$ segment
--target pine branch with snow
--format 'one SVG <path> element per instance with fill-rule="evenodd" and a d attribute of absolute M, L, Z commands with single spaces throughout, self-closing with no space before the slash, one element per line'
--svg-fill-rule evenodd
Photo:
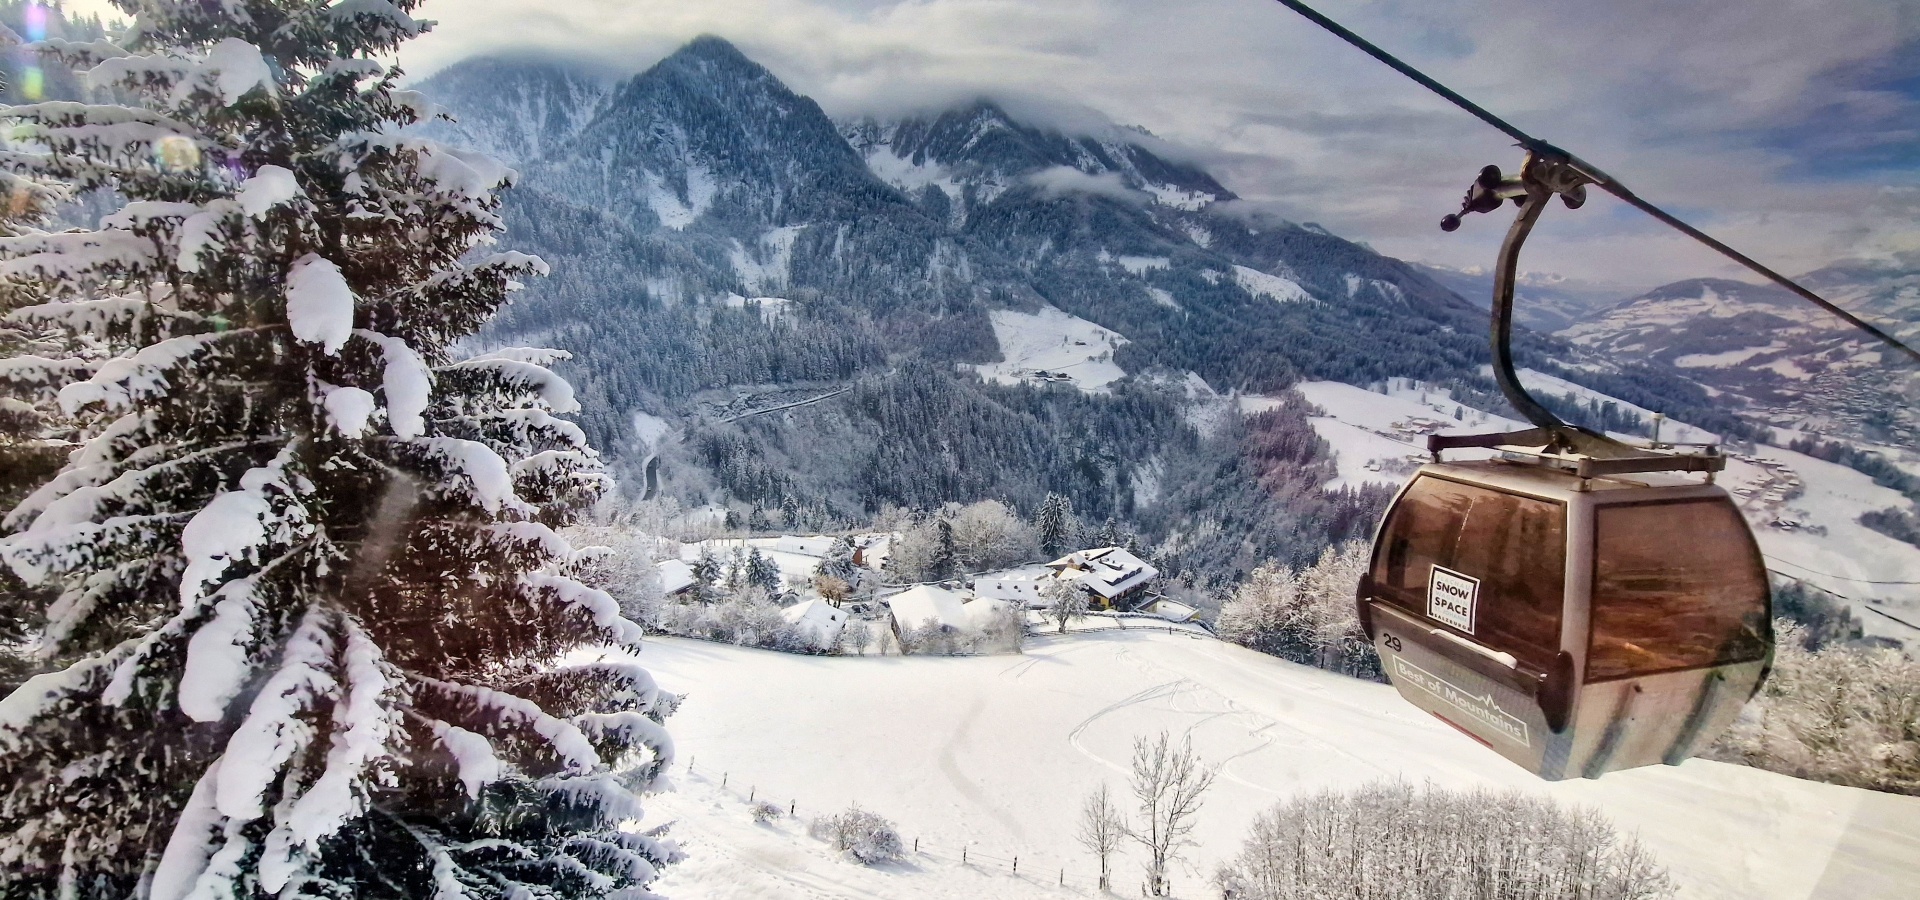
<path fill-rule="evenodd" d="M 431 25 L 412 17 L 418 0 L 124 0 L 139 24 L 114 42 L 48 42 L 36 48 L 136 106 L 47 101 L 5 111 L 20 122 L 0 163 L 19 182 L 111 190 L 128 201 L 91 231 L 0 233 L 0 283 L 32 300 L 10 305 L 6 319 L 52 352 L 7 351 L 0 382 L 69 417 L 81 441 L 59 472 L 5 508 L 0 562 L 46 600 L 32 642 L 40 674 L 0 702 L 0 850 L 13 896 L 36 897 L 637 897 L 678 851 L 665 837 L 623 830 L 642 816 L 639 797 L 662 787 L 673 744 L 661 724 L 677 703 L 635 665 L 555 666 L 579 648 L 633 646 L 641 635 L 610 596 L 569 578 L 577 554 L 555 531 L 607 486 L 597 454 L 566 415 L 579 408 L 543 350 L 456 359 L 452 343 L 486 322 L 521 278 L 546 272 L 539 258 L 484 249 L 501 229 L 498 194 L 514 174 L 489 158 L 400 133 L 433 112 L 381 59 Z"/>

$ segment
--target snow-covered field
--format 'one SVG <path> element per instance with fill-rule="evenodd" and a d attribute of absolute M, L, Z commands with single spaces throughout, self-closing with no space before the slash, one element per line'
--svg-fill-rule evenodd
<path fill-rule="evenodd" d="M 1035 314 L 999 309 L 989 315 L 1004 362 L 971 366 L 984 378 L 1006 384 L 1066 379 L 1085 392 L 1104 392 L 1108 384 L 1127 375 L 1125 371 L 1111 361 L 1112 352 L 1128 340 L 1113 331 L 1048 305 Z"/>
<path fill-rule="evenodd" d="M 795 542 L 794 537 L 724 538 L 681 544 L 668 551 L 689 564 L 699 559 L 703 552 L 708 552 L 723 562 L 736 552 L 745 553 L 755 549 L 778 567 L 784 579 L 800 583 L 811 580 L 825 556 L 826 548 L 833 539 L 815 536 L 799 539 L 801 543 L 811 545 L 807 551 L 797 552 L 792 548 Z M 864 561 L 876 568 L 883 567 L 888 555 L 889 535 L 875 534 L 856 535 L 866 546 Z"/>
<path fill-rule="evenodd" d="M 1103 782 L 1121 790 L 1133 738 L 1166 729 L 1191 736 L 1198 751 L 1223 772 L 1203 807 L 1190 864 L 1174 872 L 1180 897 L 1215 897 L 1205 879 L 1238 845 L 1253 815 L 1295 792 L 1396 778 L 1451 787 L 1504 786 L 1598 808 L 1625 832 L 1635 832 L 1671 871 L 1685 898 L 1903 898 L 1920 896 L 1920 799 L 1807 782 L 1749 768 L 1698 760 L 1613 774 L 1600 781 L 1541 782 L 1399 699 L 1393 689 L 1301 667 L 1212 639 L 1154 631 L 1115 631 L 1037 639 L 1023 656 L 840 658 L 794 656 L 680 639 L 651 639 L 640 657 L 665 687 L 688 695 L 669 727 L 678 743 L 680 793 L 654 798 L 649 823 L 670 819 L 691 857 L 655 885 L 675 900 L 714 898 L 1006 898 L 1091 896 L 1095 863 L 1072 839 L 1080 799 Z M 909 846 L 918 838 L 923 852 L 898 865 L 871 870 L 833 857 L 796 822 L 753 825 L 743 800 L 749 795 L 796 807 L 802 819 L 858 803 L 897 822 Z M 1139 879 L 1139 860 L 1129 857 L 1116 868 L 1116 893 L 1131 896 Z"/>
<path fill-rule="evenodd" d="M 1311 300 L 1311 295 L 1302 287 L 1290 279 L 1236 264 L 1233 268 L 1234 279 L 1244 289 L 1257 296 L 1264 296 L 1281 303 Z"/>
<path fill-rule="evenodd" d="M 1756 456 L 1788 467 L 1801 481 L 1802 495 L 1781 504 L 1788 515 L 1805 526 L 1785 530 L 1754 520 L 1755 533 L 1770 567 L 1855 601 L 1853 605 L 1868 634 L 1891 636 L 1914 646 L 1920 644 L 1920 629 L 1906 627 L 1867 608 L 1881 609 L 1908 622 L 1920 624 L 1920 549 L 1868 529 L 1857 521 L 1862 513 L 1891 507 L 1906 508 L 1909 502 L 1900 493 L 1873 483 L 1870 477 L 1849 468 L 1776 447 L 1760 446 Z M 1720 482 L 1731 491 L 1764 482 L 1768 473 L 1759 466 L 1732 459 Z"/>

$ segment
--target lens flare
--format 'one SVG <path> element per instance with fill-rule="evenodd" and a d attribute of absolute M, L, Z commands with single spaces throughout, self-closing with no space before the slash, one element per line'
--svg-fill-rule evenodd
<path fill-rule="evenodd" d="M 157 165 L 164 171 L 177 172 L 198 168 L 200 161 L 200 150 L 189 138 L 177 135 L 168 135 L 155 142 L 153 153 Z"/>
<path fill-rule="evenodd" d="M 30 0 L 23 9 L 24 36 L 29 42 L 45 41 L 47 34 L 48 9 L 36 0 Z M 22 98 L 32 102 L 43 98 L 45 89 L 45 75 L 40 67 L 28 63 L 20 73 L 19 92 Z"/>
<path fill-rule="evenodd" d="M 23 12 L 26 37 L 29 41 L 45 41 L 47 28 L 47 8 L 39 2 L 29 2 Z"/>

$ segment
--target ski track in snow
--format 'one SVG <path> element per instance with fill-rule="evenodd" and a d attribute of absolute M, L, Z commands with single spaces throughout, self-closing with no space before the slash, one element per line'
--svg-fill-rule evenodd
<path fill-rule="evenodd" d="M 1705 760 L 1613 773 L 1598 781 L 1542 782 L 1401 700 L 1393 689 L 1300 667 L 1229 644 L 1143 630 L 1087 632 L 1032 641 L 1025 657 L 803 657 L 674 639 L 650 640 L 640 658 L 667 690 L 687 690 L 689 699 L 669 725 L 684 758 L 699 764 L 684 793 L 654 798 L 648 825 L 671 819 L 693 858 L 669 870 L 656 889 L 675 900 L 790 897 L 865 898 L 1088 897 L 1095 863 L 1072 840 L 1082 799 L 1102 782 L 1124 794 L 1132 740 L 1162 730 L 1190 737 L 1203 759 L 1225 768 L 1199 815 L 1198 848 L 1175 878 L 1179 897 L 1214 897 L 1203 874 L 1237 851 L 1250 819 L 1282 797 L 1395 777 L 1452 788 L 1512 789 L 1601 810 L 1624 833 L 1636 834 L 1671 872 L 1687 900 L 1920 897 L 1920 798 L 1875 794 Z M 793 821 L 758 827 L 746 817 L 748 789 L 779 802 L 795 799 L 802 820 L 858 804 L 897 822 L 908 845 L 921 838 L 923 853 L 900 866 L 869 868 L 835 858 Z M 1116 867 L 1116 889 L 1130 894 L 1139 862 L 1130 855 Z M 734 799 L 715 793 L 720 772 L 730 773 Z M 1022 875 L 1011 877 L 1005 861 L 1019 855 Z M 957 860 L 963 845 L 975 855 L 967 866 Z"/>

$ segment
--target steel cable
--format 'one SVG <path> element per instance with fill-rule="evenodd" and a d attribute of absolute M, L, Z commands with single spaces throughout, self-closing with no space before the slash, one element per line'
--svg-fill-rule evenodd
<path fill-rule="evenodd" d="M 1638 196 L 1610 175 L 1551 144 L 1526 133 L 1298 0 L 1276 0 L 1309 20 L 1514 139 L 1526 150 L 1563 156 L 1583 174 L 1592 179 L 1595 185 L 1662 222 L 1849 323 L 1920 362 L 1920 352 L 1882 329 L 1856 316 L 1789 278 L 1758 262 Z"/>

